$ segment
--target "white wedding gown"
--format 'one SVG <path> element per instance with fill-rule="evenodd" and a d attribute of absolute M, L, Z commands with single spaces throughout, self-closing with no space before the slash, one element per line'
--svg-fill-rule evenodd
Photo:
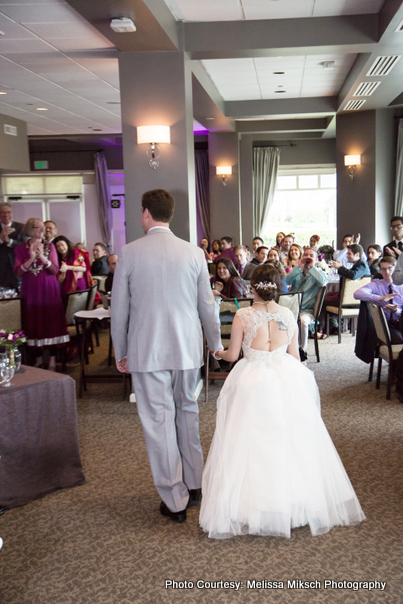
<path fill-rule="evenodd" d="M 238 311 L 244 330 L 243 348 L 244 356 L 234 367 L 225 382 L 217 402 L 216 430 L 203 474 L 200 524 L 209 537 L 220 539 L 246 534 L 268 535 L 290 537 L 291 529 L 308 524 L 313 535 L 326 534 L 333 526 L 355 524 L 366 519 L 346 472 L 320 415 L 320 397 L 313 373 L 288 353 L 287 349 L 297 325 L 291 311 L 286 308 L 272 314 L 250 307 Z M 288 343 L 270 352 L 252 349 L 251 344 L 260 325 L 274 319 L 280 331 L 288 331 Z"/>

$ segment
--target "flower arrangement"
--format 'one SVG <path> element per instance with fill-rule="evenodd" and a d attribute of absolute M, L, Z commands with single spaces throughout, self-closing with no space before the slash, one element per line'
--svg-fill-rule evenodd
<path fill-rule="evenodd" d="M 317 261 L 315 265 L 316 268 L 320 268 L 322 270 L 326 273 L 330 272 L 329 271 L 329 267 L 325 260 L 325 257 L 323 253 L 322 253 L 318 255 L 318 257 Z"/>
<path fill-rule="evenodd" d="M 4 330 L 0 329 L 0 346 L 3 346 L 9 349 L 16 348 L 26 342 L 26 338 L 25 334 L 21 331 L 14 331 Z"/>

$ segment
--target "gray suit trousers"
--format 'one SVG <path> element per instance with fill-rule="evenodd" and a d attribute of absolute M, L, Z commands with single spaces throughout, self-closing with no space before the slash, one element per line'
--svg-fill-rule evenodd
<path fill-rule="evenodd" d="M 161 498 L 172 512 L 177 512 L 186 508 L 189 497 L 188 489 L 200 488 L 203 468 L 203 456 L 198 429 L 198 403 L 193 398 L 196 388 L 199 369 L 190 369 L 186 370 L 166 370 L 150 372 L 133 372 L 132 376 L 138 411 L 142 425 L 154 483 Z"/>

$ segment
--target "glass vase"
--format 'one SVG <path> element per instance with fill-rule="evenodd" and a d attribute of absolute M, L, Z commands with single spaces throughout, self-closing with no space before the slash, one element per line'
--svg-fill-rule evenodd
<path fill-rule="evenodd" d="M 19 371 L 21 364 L 21 353 L 17 347 L 8 349 L 9 366 L 13 368 L 15 373 Z"/>

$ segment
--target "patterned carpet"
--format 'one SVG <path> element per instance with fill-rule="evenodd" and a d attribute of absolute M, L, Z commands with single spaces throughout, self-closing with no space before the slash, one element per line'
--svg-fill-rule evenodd
<path fill-rule="evenodd" d="M 322 398 L 322 415 L 351 479 L 367 518 L 361 526 L 335 528 L 328 535 L 312 538 L 307 527 L 294 530 L 291 539 L 246 536 L 224 541 L 209 540 L 198 526 L 198 508 L 191 508 L 186 524 L 177 525 L 158 514 L 159 499 L 152 482 L 136 405 L 121 401 L 121 386 L 117 384 L 90 384 L 84 398 L 78 401 L 81 450 L 86 482 L 83 486 L 54 493 L 26 506 L 8 511 L 0 519 L 0 536 L 5 540 L 0 555 L 0 604 L 106 604 L 231 602 L 316 603 L 368 603 L 397 604 L 402 602 L 403 568 L 403 500 L 402 496 L 403 408 L 393 392 L 392 401 L 386 401 L 385 368 L 381 389 L 377 391 L 374 383 L 367 383 L 368 367 L 355 358 L 353 337 L 346 333 L 340 346 L 335 337 L 321 343 L 321 363 L 317 364 L 312 356 L 307 365 L 315 372 Z M 211 386 L 209 403 L 200 402 L 201 439 L 206 454 L 212 438 L 215 420 L 215 402 L 220 385 Z M 106 333 L 101 336 L 101 346 L 91 358 L 91 365 L 106 361 Z M 296 587 L 295 580 L 314 583 Z M 386 582 L 384 589 L 368 582 Z M 75 365 L 69 368 L 75 378 L 78 373 Z M 176 581 L 177 585 L 165 586 L 165 581 Z"/>

